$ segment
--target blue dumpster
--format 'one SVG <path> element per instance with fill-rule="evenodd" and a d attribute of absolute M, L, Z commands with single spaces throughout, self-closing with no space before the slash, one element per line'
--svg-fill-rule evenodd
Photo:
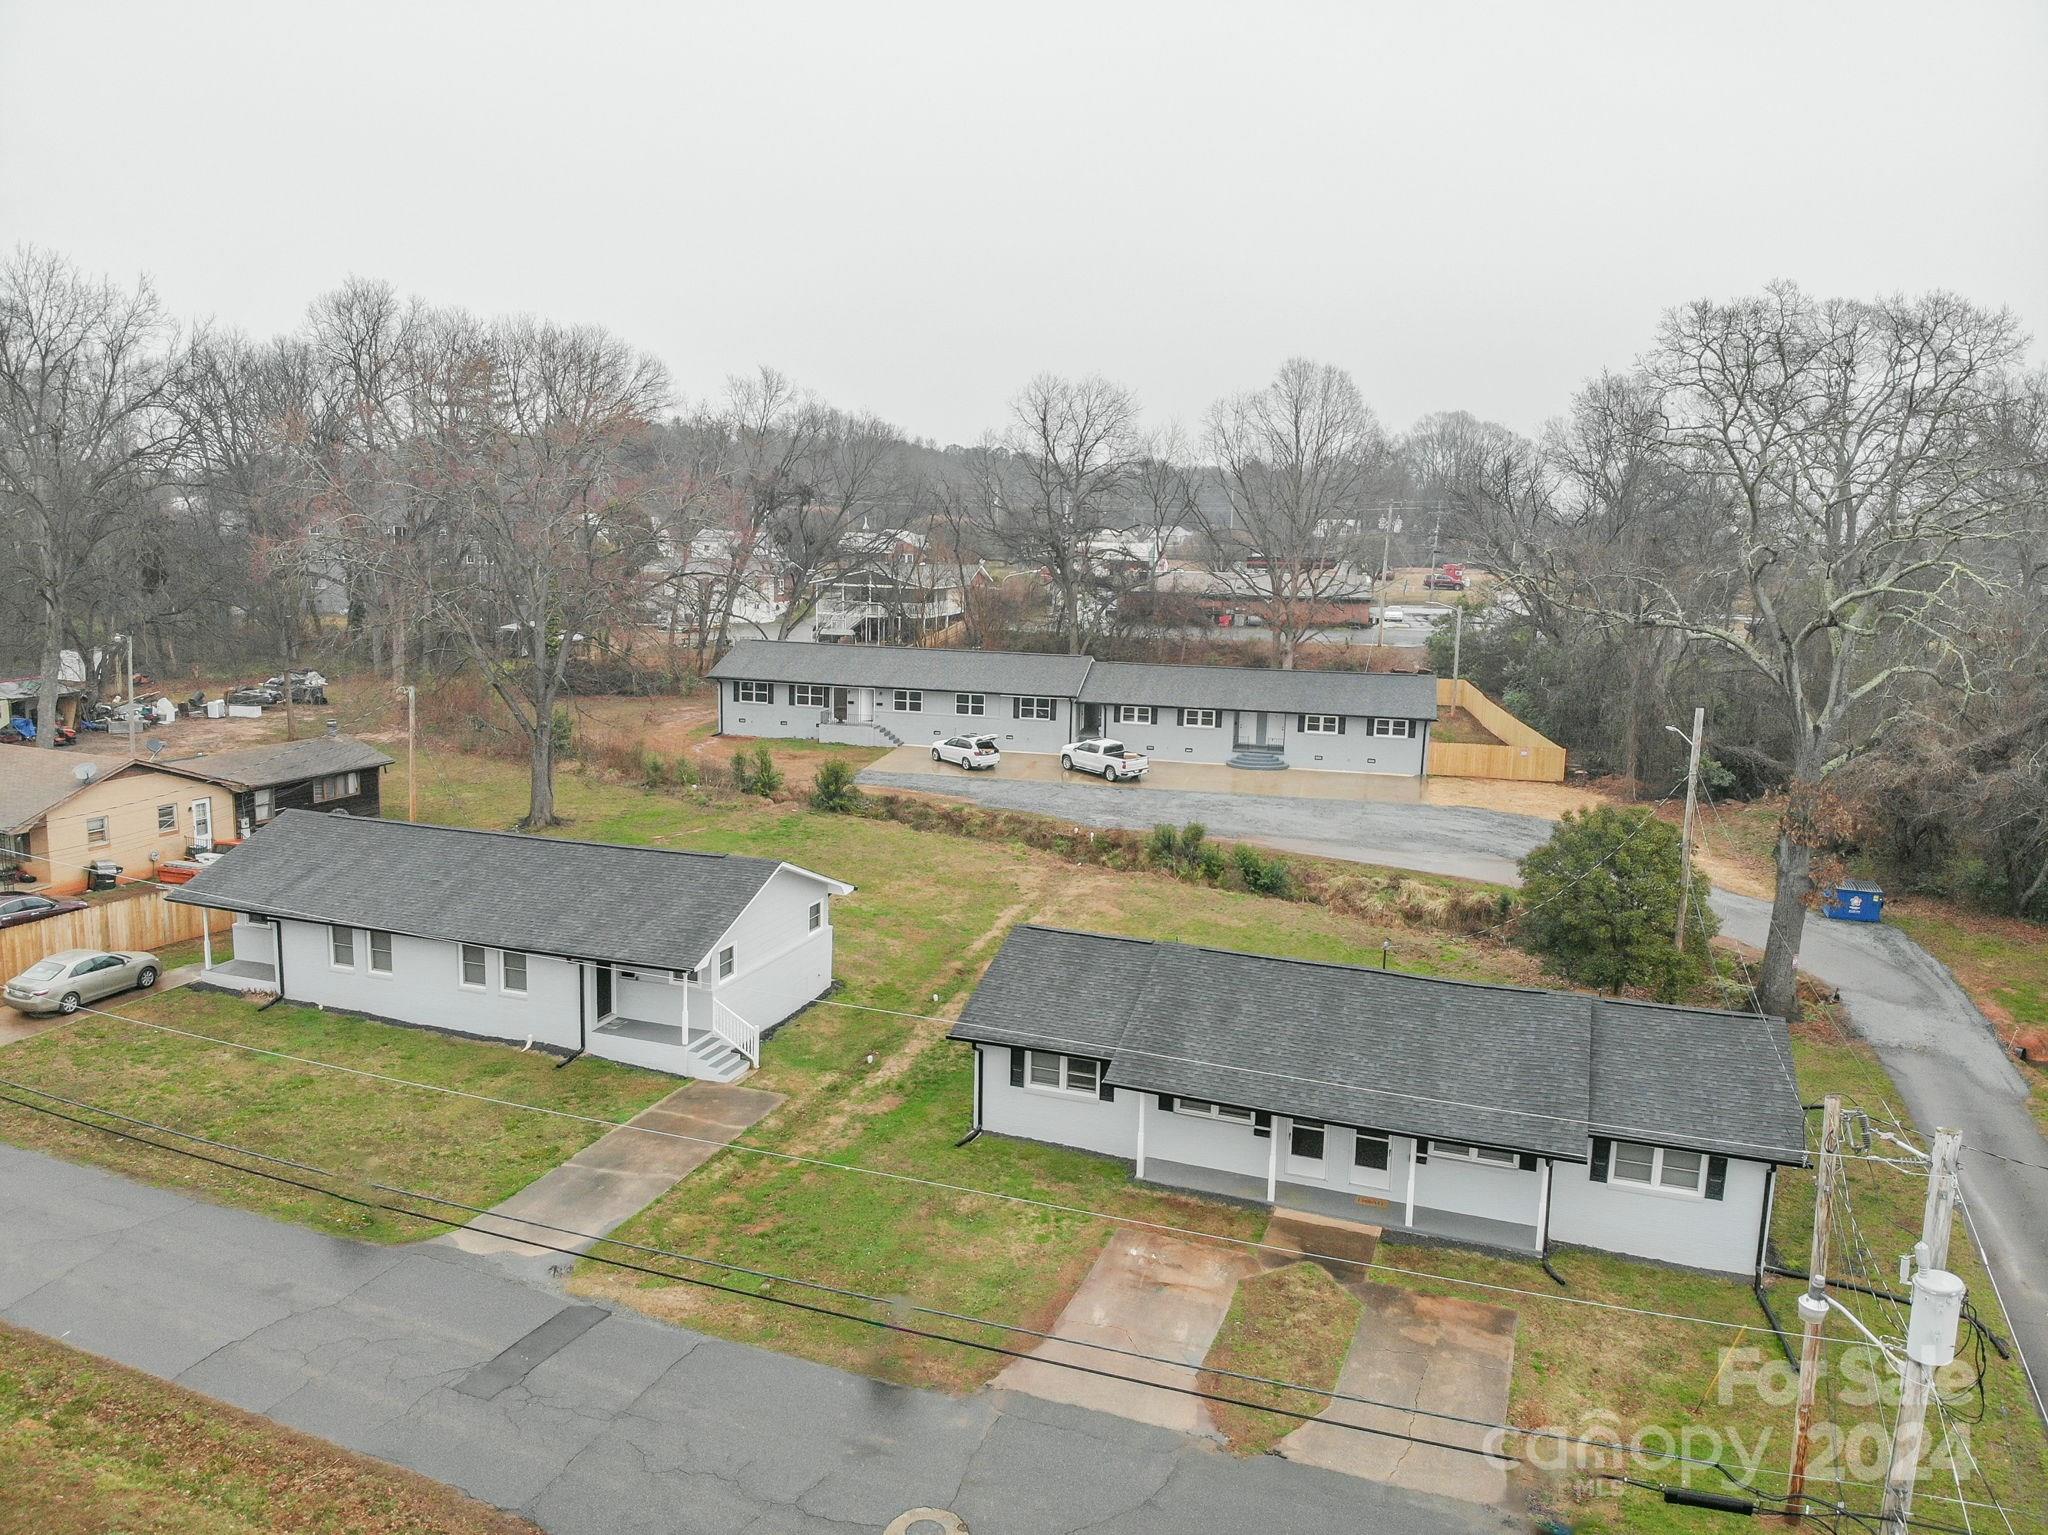
<path fill-rule="evenodd" d="M 1881 921 L 1884 903 L 1884 894 L 1880 887 L 1872 884 L 1844 882 L 1827 891 L 1823 899 L 1822 910 L 1825 916 L 1836 920 L 1875 923 Z"/>

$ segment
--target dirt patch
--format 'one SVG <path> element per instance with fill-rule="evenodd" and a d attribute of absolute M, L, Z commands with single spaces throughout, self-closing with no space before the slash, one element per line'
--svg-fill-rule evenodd
<path fill-rule="evenodd" d="M 1430 732 L 1431 740 L 1453 744 L 1494 745 L 1506 744 L 1477 720 L 1468 710 L 1458 707 L 1440 713 Z"/>

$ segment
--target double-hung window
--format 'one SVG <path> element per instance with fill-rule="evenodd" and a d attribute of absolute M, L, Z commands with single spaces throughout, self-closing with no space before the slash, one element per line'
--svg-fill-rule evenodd
<path fill-rule="evenodd" d="M 262 824 L 273 818 L 275 811 L 275 790 L 267 787 L 255 790 L 253 794 L 253 819 L 256 824 Z"/>
<path fill-rule="evenodd" d="M 814 932 L 820 930 L 823 924 L 823 916 L 824 906 L 822 901 L 811 903 L 808 910 L 808 930 Z"/>
<path fill-rule="evenodd" d="M 717 973 L 720 980 L 729 978 L 734 974 L 736 962 L 735 946 L 728 946 L 718 950 L 717 963 Z"/>
<path fill-rule="evenodd" d="M 1090 1058 L 1034 1050 L 1028 1052 L 1026 1086 L 1040 1091 L 1063 1092 L 1092 1098 L 1098 1096 L 1100 1085 L 1100 1062 Z"/>
<path fill-rule="evenodd" d="M 1609 1172 L 1610 1181 L 1677 1194 L 1697 1195 L 1703 1192 L 1706 1159 L 1700 1152 L 1650 1146 L 1646 1144 L 1615 1141 L 1612 1145 Z"/>
<path fill-rule="evenodd" d="M 1028 697 L 1020 696 L 1013 699 L 1014 717 L 1019 720 L 1030 719 L 1050 721 L 1056 719 L 1056 701 L 1049 697 Z"/>
<path fill-rule="evenodd" d="M 1140 724 L 1149 725 L 1154 723 L 1154 706 L 1119 705 L 1115 706 L 1115 724 Z"/>
<path fill-rule="evenodd" d="M 393 942 L 391 932 L 371 929 L 368 933 L 368 968 L 371 974 L 388 975 L 393 974 Z"/>
<path fill-rule="evenodd" d="M 355 796 L 359 787 L 359 776 L 355 771 L 321 778 L 315 781 L 313 787 L 313 803 L 317 805 Z"/>
<path fill-rule="evenodd" d="M 528 988 L 527 974 L 528 956 L 524 951 L 501 951 L 500 978 L 500 990 L 505 993 L 524 996 Z"/>
<path fill-rule="evenodd" d="M 981 693 L 956 693 L 956 714 L 960 715 L 981 716 L 985 714 L 985 695 Z"/>
<path fill-rule="evenodd" d="M 1411 737 L 1413 721 L 1406 719 L 1377 718 L 1372 723 L 1372 734 L 1377 737 L 1407 738 Z"/>
<path fill-rule="evenodd" d="M 752 703 L 773 704 L 773 683 L 758 681 L 739 680 L 734 682 L 734 701 L 742 703 Z"/>
<path fill-rule="evenodd" d="M 1302 731 L 1307 734 L 1343 734 L 1343 716 L 1332 714 L 1307 714 L 1302 717 Z"/>
<path fill-rule="evenodd" d="M 93 816 L 86 819 L 86 837 L 89 845 L 105 845 L 110 841 L 109 824 L 108 818 L 104 816 Z"/>
<path fill-rule="evenodd" d="M 461 985 L 466 988 L 483 989 L 487 983 L 487 956 L 484 946 L 462 943 L 460 950 Z"/>
<path fill-rule="evenodd" d="M 175 832 L 177 828 L 176 804 L 158 805 L 156 811 L 157 829 L 159 833 Z"/>
<path fill-rule="evenodd" d="M 922 690 L 897 688 L 892 691 L 892 706 L 895 711 L 907 713 L 922 712 Z"/>
<path fill-rule="evenodd" d="M 1353 1181 L 1385 1186 L 1390 1165 L 1390 1148 L 1389 1137 L 1383 1133 L 1362 1129 L 1355 1132 L 1353 1158 Z"/>
<path fill-rule="evenodd" d="M 354 954 L 354 932 L 352 928 L 341 926 L 330 926 L 330 961 L 333 967 L 341 969 L 353 969 L 355 961 Z"/>
<path fill-rule="evenodd" d="M 1464 1160 L 1489 1165 L 1510 1167 L 1519 1166 L 1519 1155 L 1512 1151 L 1441 1140 L 1430 1140 L 1429 1145 L 1430 1157 Z"/>
<path fill-rule="evenodd" d="M 1219 722 L 1218 710 L 1211 708 L 1184 708 L 1179 711 L 1179 722 L 1182 727 L 1210 729 L 1218 728 Z"/>
<path fill-rule="evenodd" d="M 1255 1121 L 1252 1110 L 1197 1099 L 1181 1097 L 1173 1099 L 1173 1113 L 1214 1119 L 1232 1123 L 1251 1124 Z"/>
<path fill-rule="evenodd" d="M 791 704 L 796 707 L 827 707 L 829 700 L 829 691 L 826 686 L 814 684 L 793 684 L 791 688 Z"/>

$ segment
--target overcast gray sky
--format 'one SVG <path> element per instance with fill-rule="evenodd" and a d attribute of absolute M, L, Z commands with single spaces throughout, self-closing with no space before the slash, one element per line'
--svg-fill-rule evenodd
<path fill-rule="evenodd" d="M 1294 352 L 1346 366 L 1390 426 L 1457 406 L 1533 431 L 1591 371 L 1628 362 L 1671 302 L 1750 291 L 1776 276 L 1843 295 L 1940 286 L 2013 309 L 2048 338 L 2048 4 L 2033 0 L 1952 3 L 1460 4 L 837 4 L 134 4 L 0 0 L 0 245 L 30 239 L 122 276 L 148 271 L 173 310 L 263 332 L 293 325 L 314 293 L 358 272 L 442 302 L 600 322 L 657 353 L 691 396 L 760 361 L 940 442 L 975 439 L 1031 373 L 1101 371 L 1134 387 L 1152 417 L 1194 423 L 1217 395 L 1257 384 Z"/>

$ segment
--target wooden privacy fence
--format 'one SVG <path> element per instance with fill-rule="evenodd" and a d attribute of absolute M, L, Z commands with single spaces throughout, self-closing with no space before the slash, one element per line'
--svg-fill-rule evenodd
<path fill-rule="evenodd" d="M 1428 771 L 1433 776 L 1478 778 L 1533 782 L 1562 782 L 1565 776 L 1566 758 L 1565 749 L 1541 735 L 1481 692 L 1467 680 L 1437 679 L 1439 710 L 1462 709 L 1502 744 L 1474 744 L 1447 742 L 1431 737 L 1428 755 Z"/>
<path fill-rule="evenodd" d="M 0 981 L 17 975 L 49 954 L 72 948 L 153 951 L 201 936 L 202 923 L 210 920 L 214 933 L 224 932 L 233 924 L 233 914 L 170 903 L 154 888 L 95 902 L 84 909 L 0 930 Z"/>

